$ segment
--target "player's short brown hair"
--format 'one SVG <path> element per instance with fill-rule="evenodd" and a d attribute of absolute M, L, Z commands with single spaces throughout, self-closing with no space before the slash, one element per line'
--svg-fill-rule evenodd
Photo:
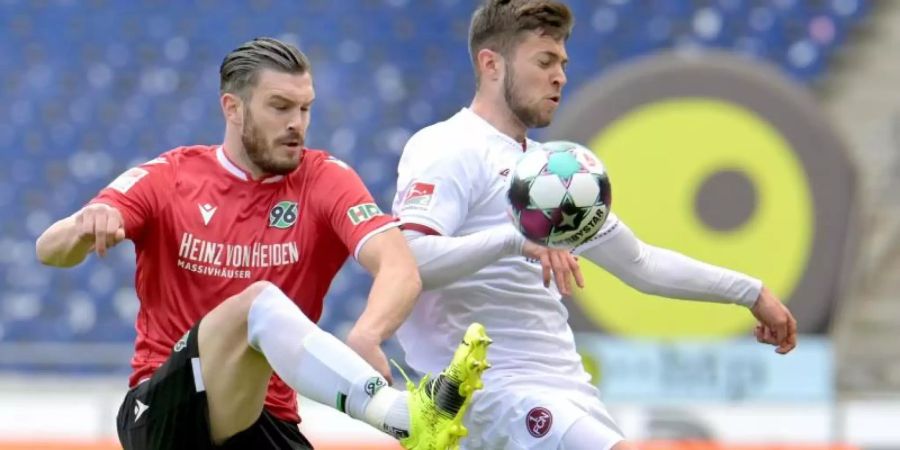
<path fill-rule="evenodd" d="M 220 67 L 220 94 L 231 93 L 246 98 L 249 94 L 248 88 L 255 86 L 257 81 L 259 72 L 263 69 L 269 69 L 294 74 L 302 74 L 311 71 L 311 65 L 306 55 L 294 46 L 274 38 L 260 37 L 247 42 L 230 52 L 224 59 Z"/>
<path fill-rule="evenodd" d="M 537 31 L 543 35 L 548 35 L 556 39 L 567 40 L 574 24 L 573 16 L 568 6 L 561 2 L 553 0 L 486 0 L 484 4 L 475 11 L 470 22 L 469 35 L 469 48 L 471 60 L 476 69 L 476 80 L 479 76 L 477 69 L 477 55 L 480 50 L 487 48 L 508 57 L 520 41 L 524 32 Z"/>

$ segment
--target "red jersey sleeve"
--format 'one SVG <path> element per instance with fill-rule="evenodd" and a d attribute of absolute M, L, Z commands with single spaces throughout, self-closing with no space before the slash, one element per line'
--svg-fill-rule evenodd
<path fill-rule="evenodd" d="M 398 226 L 399 222 L 392 217 L 383 213 L 374 201 L 372 196 L 356 172 L 345 163 L 333 157 L 329 157 L 322 162 L 322 168 L 316 184 L 317 193 L 315 197 L 321 205 L 321 210 L 329 224 L 349 251 L 357 258 L 362 247 L 369 238 L 391 227 Z"/>
<path fill-rule="evenodd" d="M 106 187 L 99 192 L 89 203 L 104 203 L 117 209 L 123 218 L 127 238 L 135 240 L 141 237 L 146 223 L 161 210 L 167 198 L 173 190 L 172 161 L 164 155 L 136 167 L 131 168 L 122 173 Z"/>

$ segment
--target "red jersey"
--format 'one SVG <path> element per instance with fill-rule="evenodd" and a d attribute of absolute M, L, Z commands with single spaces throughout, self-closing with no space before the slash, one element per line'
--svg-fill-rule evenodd
<path fill-rule="evenodd" d="M 304 149 L 300 166 L 291 174 L 254 181 L 228 159 L 221 147 L 195 146 L 174 149 L 149 162 L 126 171 L 100 192 L 92 202 L 101 202 L 117 208 L 123 217 L 126 235 L 135 244 L 137 259 L 135 287 L 141 304 L 136 321 L 137 336 L 129 385 L 149 377 L 169 356 L 175 343 L 201 318 L 227 298 L 238 293 L 255 281 L 268 280 L 283 290 L 314 323 L 319 320 L 324 296 L 334 277 L 351 252 L 355 257 L 368 238 L 397 224 L 394 219 L 381 213 L 357 174 L 350 167 L 323 151 Z M 296 393 L 275 375 L 270 381 L 265 407 L 279 419 L 299 422 Z"/>

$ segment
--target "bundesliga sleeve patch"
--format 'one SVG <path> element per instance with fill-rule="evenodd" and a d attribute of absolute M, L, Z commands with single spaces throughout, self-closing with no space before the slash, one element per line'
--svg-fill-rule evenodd
<path fill-rule="evenodd" d="M 147 170 L 139 168 L 131 168 L 120 175 L 108 185 L 108 187 L 118 191 L 123 194 L 127 193 L 137 182 L 149 173 Z"/>
<path fill-rule="evenodd" d="M 347 214 L 354 226 L 367 221 L 374 217 L 382 215 L 384 214 L 377 205 L 373 203 L 367 203 L 354 206 L 348 209 Z"/>
<path fill-rule="evenodd" d="M 435 185 L 430 183 L 416 182 L 412 184 L 404 198 L 401 209 L 404 210 L 426 210 L 430 209 L 432 201 L 434 197 Z"/>

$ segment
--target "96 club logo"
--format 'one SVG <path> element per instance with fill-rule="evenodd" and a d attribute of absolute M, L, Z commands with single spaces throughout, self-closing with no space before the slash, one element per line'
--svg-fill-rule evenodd
<path fill-rule="evenodd" d="M 418 182 L 414 182 L 407 191 L 402 204 L 402 210 L 425 210 L 430 209 L 433 200 L 435 189 L 435 185 L 431 183 Z"/>
<path fill-rule="evenodd" d="M 272 208 L 269 213 L 269 226 L 280 229 L 286 229 L 292 227 L 297 220 L 298 210 L 298 206 L 297 202 L 285 201 L 280 201 L 274 206 Z"/>

